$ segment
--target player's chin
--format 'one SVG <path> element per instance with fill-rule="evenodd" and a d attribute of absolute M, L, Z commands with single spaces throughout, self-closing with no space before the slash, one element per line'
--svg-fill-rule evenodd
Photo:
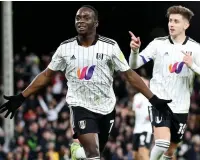
<path fill-rule="evenodd" d="M 169 35 L 172 37 L 176 37 L 178 34 L 175 32 L 169 32 Z"/>
<path fill-rule="evenodd" d="M 77 30 L 78 34 L 83 36 L 86 35 L 87 35 L 87 31 L 83 30 Z"/>

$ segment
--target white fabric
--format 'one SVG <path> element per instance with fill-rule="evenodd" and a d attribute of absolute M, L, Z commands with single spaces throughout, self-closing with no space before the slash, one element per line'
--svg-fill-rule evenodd
<path fill-rule="evenodd" d="M 142 94 L 140 93 L 138 93 L 134 96 L 132 108 L 135 112 L 135 123 L 134 132 L 133 132 L 134 134 L 139 133 L 145 132 L 152 133 L 152 128 L 151 123 L 149 119 L 148 106 L 151 106 L 151 104 L 150 104 L 148 99 Z"/>
<path fill-rule="evenodd" d="M 143 51 L 138 54 L 131 53 L 129 58 L 129 62 L 132 68 L 137 68 L 143 65 L 148 62 L 152 59 L 154 62 L 153 72 L 153 76 L 150 82 L 150 88 L 152 92 L 160 98 L 167 99 L 172 99 L 172 102 L 168 104 L 174 113 L 188 113 L 190 105 L 190 98 L 193 88 L 193 81 L 195 74 L 195 70 L 199 75 L 200 69 L 200 45 L 193 40 L 189 38 L 185 44 L 174 44 L 170 42 L 168 37 L 160 37 L 162 38 L 157 38 L 152 41 Z M 194 63 L 190 69 L 187 65 L 182 62 L 185 55 L 181 52 L 183 51 L 189 53 L 192 55 Z M 132 65 L 137 64 L 134 66 Z"/>
<path fill-rule="evenodd" d="M 82 159 L 86 158 L 86 155 L 84 150 L 83 147 L 79 147 L 76 151 L 75 155 L 76 153 L 75 157 L 78 159 Z"/>
<path fill-rule="evenodd" d="M 150 160 L 159 160 L 162 156 L 168 149 L 170 145 L 170 142 L 166 140 L 158 139 L 156 141 L 155 139 L 155 144 L 151 151 L 150 158 Z"/>
<path fill-rule="evenodd" d="M 96 44 L 89 47 L 85 47 L 78 45 L 77 40 L 67 43 L 60 45 L 54 55 L 51 62 L 48 67 L 52 70 L 65 70 L 65 74 L 68 81 L 68 92 L 66 98 L 67 103 L 71 106 L 78 106 L 86 108 L 91 111 L 102 114 L 107 114 L 113 111 L 116 101 L 113 89 L 113 76 L 114 70 L 125 71 L 129 70 L 130 68 L 124 56 L 117 43 L 113 40 L 106 38 L 102 38 L 96 42 Z"/>

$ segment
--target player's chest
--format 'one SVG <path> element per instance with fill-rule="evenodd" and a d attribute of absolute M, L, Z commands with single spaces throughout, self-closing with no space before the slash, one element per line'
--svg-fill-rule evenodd
<path fill-rule="evenodd" d="M 166 60 L 166 62 L 172 62 L 170 63 L 177 62 L 182 62 L 185 55 L 184 53 L 188 53 L 188 54 L 192 55 L 194 51 L 192 48 L 189 48 L 185 46 L 179 45 L 181 46 L 174 46 L 176 47 L 170 46 L 165 47 L 163 46 L 164 47 L 161 46 L 158 50 L 158 54 L 157 54 L 159 59 L 162 60 Z"/>
<path fill-rule="evenodd" d="M 107 66 L 110 61 L 111 61 L 111 51 L 103 49 L 93 48 L 95 47 L 91 48 L 78 47 L 73 49 L 68 49 L 66 52 L 65 60 L 68 67 L 71 68 L 77 68 L 89 66 L 96 66 L 103 67 Z"/>
<path fill-rule="evenodd" d="M 186 77 L 191 76 L 192 72 L 188 67 L 183 61 L 185 54 L 183 53 L 187 53 L 191 55 L 191 57 L 194 52 L 194 50 L 193 49 L 186 46 L 181 45 L 179 46 L 174 46 L 164 47 L 166 48 L 161 47 L 158 52 L 158 62 L 157 62 L 160 66 L 160 68 L 163 68 L 163 73 L 167 74 L 168 75 L 182 76 Z"/>

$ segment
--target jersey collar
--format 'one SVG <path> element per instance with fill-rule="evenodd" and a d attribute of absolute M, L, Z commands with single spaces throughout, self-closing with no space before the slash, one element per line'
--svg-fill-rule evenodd
<path fill-rule="evenodd" d="M 99 36 L 100 35 L 96 34 L 95 39 L 91 45 L 91 46 L 96 44 L 98 40 Z M 79 46 L 80 45 L 81 47 L 81 42 L 79 40 L 77 35 L 76 39 Z"/>
<path fill-rule="evenodd" d="M 187 35 L 183 43 L 181 44 L 184 45 L 185 45 L 189 39 L 189 37 Z M 175 44 L 174 43 L 170 36 L 168 36 L 168 38 L 171 44 Z"/>

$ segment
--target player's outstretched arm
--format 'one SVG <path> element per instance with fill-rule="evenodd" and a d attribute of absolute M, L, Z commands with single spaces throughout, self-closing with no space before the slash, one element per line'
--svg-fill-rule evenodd
<path fill-rule="evenodd" d="M 5 118 L 6 118 L 11 114 L 10 118 L 12 119 L 14 116 L 16 111 L 22 104 L 26 98 L 30 96 L 30 95 L 35 93 L 41 89 L 49 83 L 51 79 L 55 72 L 56 71 L 53 71 L 48 68 L 46 69 L 38 75 L 35 78 L 27 88 L 21 93 L 17 95 L 11 96 L 4 96 L 5 99 L 8 100 L 7 102 L 0 106 L 0 113 L 7 111 L 6 115 L 5 113 Z"/>
<path fill-rule="evenodd" d="M 153 94 L 145 84 L 138 74 L 134 71 L 130 69 L 124 72 L 122 72 L 125 76 L 127 81 L 129 82 L 131 86 L 135 88 L 140 92 L 148 99 L 149 99 L 154 96 L 153 95 Z"/>
<path fill-rule="evenodd" d="M 159 110 L 165 111 L 169 108 L 167 104 L 168 103 L 169 103 L 173 100 L 168 100 L 160 99 L 150 91 L 150 90 L 145 84 L 138 74 L 132 70 L 130 69 L 124 72 L 122 72 L 125 76 L 127 80 L 130 84 L 131 86 L 135 88 L 145 96 L 153 106 Z"/>
<path fill-rule="evenodd" d="M 141 44 L 140 37 L 136 37 L 131 31 L 129 31 L 130 37 L 131 35 L 131 40 L 130 44 L 131 52 L 129 58 L 129 64 L 132 69 L 136 69 L 142 66 L 148 62 L 155 59 L 157 43 L 156 41 L 153 41 L 150 43 L 148 45 L 145 49 L 140 52 L 139 51 Z"/>
<path fill-rule="evenodd" d="M 138 54 L 139 54 L 139 50 L 141 45 L 140 37 L 136 37 L 130 30 L 129 33 L 131 37 L 130 45 L 131 51 L 129 58 L 129 63 L 130 67 L 134 69 L 138 68 L 143 65 L 143 63 L 140 58 Z"/>
<path fill-rule="evenodd" d="M 30 95 L 35 93 L 41 89 L 48 84 L 56 71 L 54 71 L 48 68 L 47 67 L 44 71 L 37 75 L 33 81 L 31 83 L 22 93 L 23 96 L 25 97 L 29 97 Z"/>

